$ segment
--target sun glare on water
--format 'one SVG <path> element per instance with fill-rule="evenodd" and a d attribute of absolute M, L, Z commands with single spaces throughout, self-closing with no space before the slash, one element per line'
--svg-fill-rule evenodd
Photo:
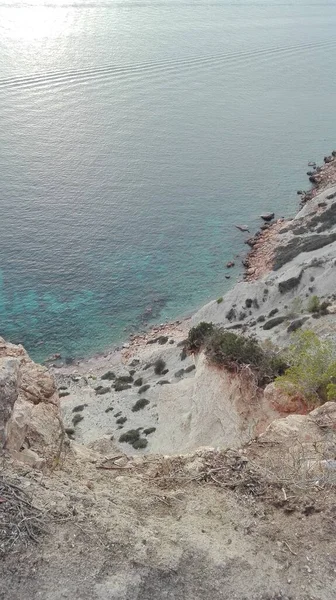
<path fill-rule="evenodd" d="M 52 39 L 65 34 L 71 25 L 70 11 L 64 7 L 57 7 L 57 5 L 51 9 L 49 0 L 47 1 L 36 0 L 28 5 L 24 3 L 15 5 L 7 12 L 6 27 L 6 32 L 7 36 L 13 39 L 19 39 L 27 42 L 35 40 Z"/>

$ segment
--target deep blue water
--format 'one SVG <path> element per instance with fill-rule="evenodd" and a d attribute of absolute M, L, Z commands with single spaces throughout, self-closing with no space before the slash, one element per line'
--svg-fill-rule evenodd
<path fill-rule="evenodd" d="M 280 216 L 294 212 L 297 202 L 296 189 L 309 186 L 305 175 L 308 160 L 319 160 L 336 146 L 335 92 L 336 2 L 296 0 L 244 1 L 125 0 L 0 2 L 0 334 L 15 342 L 22 341 L 34 357 L 40 359 L 56 351 L 71 357 L 96 352 L 122 339 L 145 322 L 175 318 L 224 293 L 239 274 L 239 265 L 229 281 L 225 279 L 225 263 L 244 251 L 243 236 L 232 225 L 245 222 L 256 228 L 260 212 L 272 209 Z"/>

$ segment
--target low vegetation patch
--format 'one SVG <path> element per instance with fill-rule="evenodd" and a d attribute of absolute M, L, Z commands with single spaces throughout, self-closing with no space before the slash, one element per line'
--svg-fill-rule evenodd
<path fill-rule="evenodd" d="M 78 414 L 77 414 L 73 417 L 72 422 L 74 426 L 75 426 L 85 418 L 82 415 Z"/>
<path fill-rule="evenodd" d="M 121 425 L 122 425 L 127 421 L 127 417 L 120 417 L 116 420 L 116 424 Z"/>
<path fill-rule="evenodd" d="M 154 427 L 150 427 L 145 429 L 144 430 L 143 432 L 146 436 L 151 434 L 155 432 L 156 430 L 156 428 Z"/>
<path fill-rule="evenodd" d="M 141 385 L 142 387 L 143 382 L 143 378 L 141 377 L 140 377 L 134 381 L 134 386 L 140 387 Z"/>
<path fill-rule="evenodd" d="M 148 440 L 144 438 L 139 438 L 138 440 L 134 441 L 132 445 L 134 449 L 145 449 L 148 444 Z"/>
<path fill-rule="evenodd" d="M 207 323 L 203 322 L 190 330 L 188 340 L 188 348 L 193 351 L 202 349 L 203 347 L 210 362 L 228 368 L 229 370 L 238 371 L 247 366 L 253 371 L 257 378 L 258 385 L 264 385 L 273 380 L 277 376 L 283 373 L 287 365 L 275 350 L 271 352 L 263 348 L 254 337 L 247 337 L 214 325 L 213 323 Z"/>
<path fill-rule="evenodd" d="M 289 367 L 284 373 L 275 380 L 276 385 L 291 395 L 298 393 L 302 394 L 307 400 L 313 403 L 322 403 L 326 401 L 336 400 L 336 349 L 331 341 L 319 338 L 314 332 L 306 330 L 293 333 L 293 342 L 286 351 L 285 356 L 288 363 Z"/>
<path fill-rule="evenodd" d="M 309 298 L 307 306 L 307 310 L 315 316 L 320 316 L 328 314 L 328 307 L 330 304 L 330 302 L 326 301 L 321 302 L 318 296 L 314 295 Z"/>
<path fill-rule="evenodd" d="M 131 386 L 130 384 L 119 381 L 116 381 L 114 387 L 115 391 L 123 391 L 131 388 Z"/>
<path fill-rule="evenodd" d="M 78 405 L 73 408 L 72 412 L 74 412 L 74 413 L 83 411 L 86 406 L 87 408 L 87 404 L 80 404 L 82 405 Z"/>
<path fill-rule="evenodd" d="M 132 408 L 132 412 L 136 412 L 142 409 L 147 405 L 149 404 L 149 400 L 145 398 L 141 398 L 134 404 Z"/>
<path fill-rule="evenodd" d="M 213 334 L 215 330 L 215 327 L 213 323 L 201 322 L 196 326 L 190 329 L 187 340 L 186 347 L 191 351 L 198 351 L 206 342 Z"/>
<path fill-rule="evenodd" d="M 146 392 L 150 387 L 150 384 L 146 384 L 142 386 L 141 386 L 138 391 L 139 394 Z"/>
<path fill-rule="evenodd" d="M 117 382 L 124 383 L 131 383 L 133 382 L 133 378 L 132 375 L 125 375 L 123 376 L 119 376 L 116 380 Z"/>
<path fill-rule="evenodd" d="M 95 391 L 97 395 L 102 395 L 107 393 L 111 391 L 111 388 L 109 387 L 99 386 L 95 388 Z"/>
<path fill-rule="evenodd" d="M 217 300 L 217 304 L 221 304 L 223 301 L 223 297 L 219 297 Z"/>
<path fill-rule="evenodd" d="M 116 377 L 115 373 L 111 371 L 109 371 L 102 375 L 101 379 L 104 380 L 114 380 Z"/>
<path fill-rule="evenodd" d="M 165 361 L 161 358 L 160 358 L 156 360 L 154 364 L 154 370 L 155 374 L 160 375 L 161 375 L 164 370 L 166 366 L 166 365 Z"/>
<path fill-rule="evenodd" d="M 119 442 L 124 443 L 128 443 L 132 444 L 139 439 L 140 435 L 139 430 L 135 429 L 137 430 L 130 430 L 122 434 L 119 438 Z"/>
<path fill-rule="evenodd" d="M 124 443 L 128 443 L 133 446 L 134 449 L 141 449 L 145 448 L 148 444 L 148 440 L 144 438 L 140 438 L 140 433 L 139 429 L 135 429 L 137 430 L 130 430 L 126 432 L 119 437 L 119 442 Z"/>

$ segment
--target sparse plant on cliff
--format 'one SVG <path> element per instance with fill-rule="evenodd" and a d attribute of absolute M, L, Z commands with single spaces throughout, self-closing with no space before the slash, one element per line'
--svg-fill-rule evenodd
<path fill-rule="evenodd" d="M 155 361 L 154 366 L 154 370 L 155 374 L 160 375 L 162 374 L 166 366 L 166 365 L 165 361 L 161 358 L 159 358 Z"/>
<path fill-rule="evenodd" d="M 319 311 L 320 305 L 320 301 L 318 297 L 319 296 L 314 295 L 310 297 L 307 304 L 307 310 L 311 313 L 315 313 Z"/>
<path fill-rule="evenodd" d="M 287 311 L 286 316 L 287 319 L 292 319 L 298 317 L 302 311 L 302 300 L 299 296 L 293 299 L 293 300 Z"/>
<path fill-rule="evenodd" d="M 187 342 L 187 349 L 193 351 L 197 351 L 204 348 L 210 362 L 237 372 L 245 366 L 249 367 L 256 377 L 258 385 L 264 385 L 272 381 L 286 369 L 287 365 L 279 354 L 276 349 L 264 349 L 254 337 L 240 335 L 210 323 L 202 322 L 198 325 L 190 330 Z"/>
<path fill-rule="evenodd" d="M 187 340 L 187 348 L 191 351 L 198 351 L 204 344 L 207 339 L 213 334 L 215 327 L 213 323 L 201 322 L 196 326 L 190 329 Z"/>
<path fill-rule="evenodd" d="M 291 395 L 300 393 L 309 401 L 313 403 L 318 403 L 336 399 L 336 349 L 330 340 L 325 340 L 320 338 L 312 331 L 307 330 L 293 333 L 293 342 L 289 347 L 286 353 L 286 358 L 290 366 L 283 375 L 279 376 L 275 381 L 276 385 Z"/>
<path fill-rule="evenodd" d="M 274 380 L 276 376 L 283 372 L 286 366 L 282 358 L 276 352 L 266 351 L 262 347 L 254 337 L 246 337 L 221 328 L 216 328 L 208 339 L 205 347 L 207 355 L 210 361 L 219 365 L 224 366 L 230 370 L 238 371 L 244 366 L 248 366 L 254 373 L 257 379 L 258 385 L 262 386 Z"/>

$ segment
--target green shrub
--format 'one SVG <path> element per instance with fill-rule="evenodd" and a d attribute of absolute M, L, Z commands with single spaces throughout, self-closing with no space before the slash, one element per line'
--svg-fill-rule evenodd
<path fill-rule="evenodd" d="M 284 371 L 286 365 L 281 357 L 279 357 L 275 352 L 265 351 L 254 337 L 246 337 L 218 327 L 214 329 L 212 334 L 208 339 L 205 347 L 206 353 L 210 361 L 214 363 L 235 371 L 240 370 L 244 365 L 248 365 L 254 372 L 257 377 L 258 385 L 264 385 L 272 380 Z"/>
<path fill-rule="evenodd" d="M 132 408 L 132 412 L 136 412 L 142 409 L 147 405 L 149 404 L 149 400 L 145 399 L 146 398 L 141 398 L 136 402 Z"/>
<path fill-rule="evenodd" d="M 307 309 L 310 313 L 314 313 L 319 312 L 320 305 L 320 301 L 318 297 L 319 296 L 314 295 L 310 297 L 307 305 Z"/>
<path fill-rule="evenodd" d="M 142 386 L 141 386 L 138 391 L 139 394 L 146 392 L 150 387 L 150 384 L 146 384 Z"/>
<path fill-rule="evenodd" d="M 141 377 L 140 377 L 134 381 L 134 386 L 140 387 L 141 385 L 142 387 L 143 382 L 143 378 Z"/>
<path fill-rule="evenodd" d="M 148 440 L 144 438 L 139 438 L 139 439 L 134 441 L 132 444 L 133 448 L 136 449 L 141 449 L 146 448 L 146 447 L 148 444 Z"/>
<path fill-rule="evenodd" d="M 129 430 L 121 435 L 119 438 L 119 442 L 124 443 L 128 443 L 132 444 L 136 441 L 139 440 L 140 435 L 139 430 Z"/>
<path fill-rule="evenodd" d="M 166 365 L 165 361 L 161 358 L 160 358 L 156 360 L 154 364 L 154 370 L 155 374 L 160 375 L 161 375 L 166 366 Z"/>
<path fill-rule="evenodd" d="M 125 376 L 120 376 L 115 380 L 121 383 L 132 383 L 133 381 L 133 377 L 130 375 L 123 375 Z"/>
<path fill-rule="evenodd" d="M 154 427 L 150 427 L 148 428 L 143 430 L 143 432 L 146 436 L 151 434 L 155 432 L 156 430 L 156 428 Z"/>
<path fill-rule="evenodd" d="M 75 426 L 85 418 L 81 415 L 77 413 L 73 418 L 72 421 L 73 425 Z"/>
<path fill-rule="evenodd" d="M 99 387 L 95 388 L 95 391 L 97 395 L 102 395 L 107 393 L 111 391 L 111 389 L 110 387 L 98 386 Z"/>
<path fill-rule="evenodd" d="M 293 333 L 293 342 L 289 347 L 286 353 L 287 362 L 290 365 L 283 375 L 277 377 L 275 382 L 277 386 L 292 395 L 296 393 L 300 393 L 309 401 L 313 403 L 336 399 L 336 349 L 330 340 L 324 340 L 319 338 L 314 332 L 306 330 Z"/>
<path fill-rule="evenodd" d="M 191 351 L 198 351 L 204 344 L 206 340 L 214 331 L 214 327 L 213 323 L 201 322 L 196 326 L 190 329 L 187 340 L 187 345 L 186 343 L 187 348 Z"/>
<path fill-rule="evenodd" d="M 124 383 L 118 380 L 115 381 L 114 387 L 115 391 L 123 391 L 131 388 L 131 385 L 126 383 Z"/>
<path fill-rule="evenodd" d="M 104 380 L 112 380 L 116 378 L 115 373 L 111 371 L 109 371 L 102 375 L 101 379 Z"/>
<path fill-rule="evenodd" d="M 219 297 L 217 300 L 217 304 L 219 304 L 223 302 L 223 297 Z"/>
<path fill-rule="evenodd" d="M 121 425 L 122 425 L 127 421 L 127 417 L 120 417 L 116 420 L 116 424 Z"/>

